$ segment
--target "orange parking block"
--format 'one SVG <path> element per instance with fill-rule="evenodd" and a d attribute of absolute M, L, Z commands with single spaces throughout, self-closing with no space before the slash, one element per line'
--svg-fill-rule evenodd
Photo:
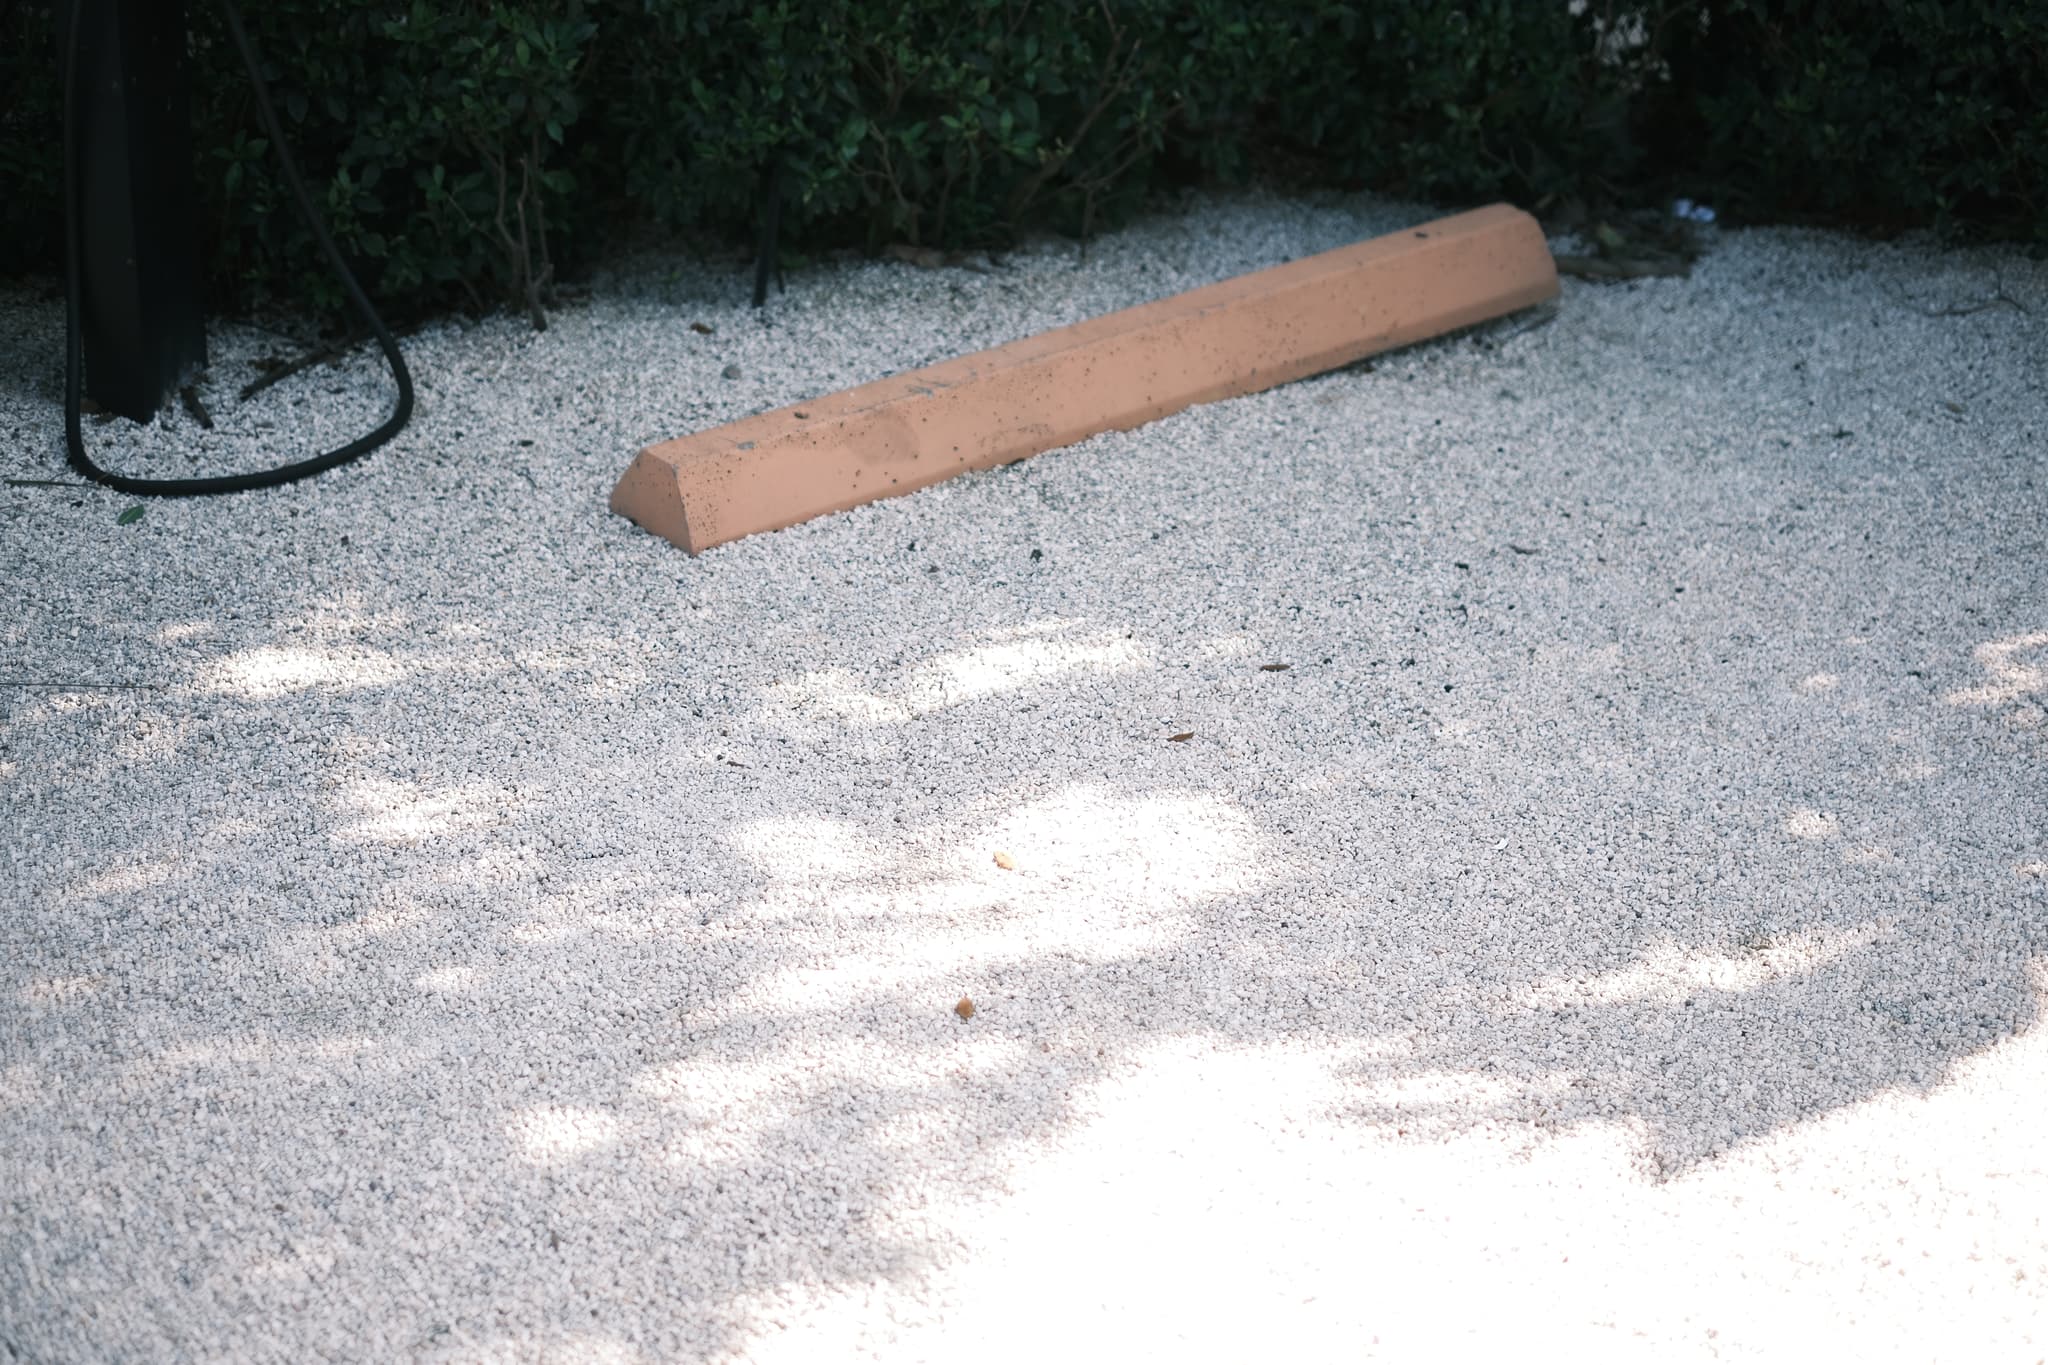
<path fill-rule="evenodd" d="M 1556 297 L 1558 277 L 1542 232 L 1532 217 L 1507 205 L 1494 205 L 1225 281 L 640 450 L 611 495 L 610 508 L 691 553 L 1067 445 L 1103 431 L 1135 427 L 1197 404 L 1264 390 Z"/>

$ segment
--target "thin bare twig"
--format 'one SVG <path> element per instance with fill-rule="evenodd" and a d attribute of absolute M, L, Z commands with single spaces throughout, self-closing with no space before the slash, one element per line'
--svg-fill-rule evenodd
<path fill-rule="evenodd" d="M 12 687 L 39 690 L 83 691 L 130 690 L 161 690 L 163 685 L 154 683 L 103 683 L 84 681 L 52 681 L 0 679 L 0 687 Z"/>
<path fill-rule="evenodd" d="M 238 401 L 247 401 L 277 383 L 323 363 L 338 361 L 370 339 L 370 333 L 356 330 L 335 343 L 320 346 L 295 360 L 281 365 L 245 385 L 237 394 Z M 422 320 L 391 328 L 394 338 L 403 339 L 415 334 L 425 325 Z"/>
<path fill-rule="evenodd" d="M 238 401 L 247 401 L 275 384 L 322 363 L 337 358 L 363 338 L 357 335 L 340 344 L 322 346 L 289 363 L 279 366 L 246 385 L 238 393 Z"/>
<path fill-rule="evenodd" d="M 1900 292 L 1893 294 L 1899 301 L 1910 305 L 1924 316 L 1932 318 L 1963 317 L 2001 307 L 2009 307 L 2027 316 L 2032 311 L 2017 299 L 2009 295 L 2003 287 L 2002 272 L 1994 271 L 1994 292 L 1990 297 L 1973 303 L 1952 303 L 1936 307 L 1924 307 Z"/>
<path fill-rule="evenodd" d="M 203 429 L 210 430 L 214 428 L 213 419 L 198 394 L 195 386 L 187 385 L 180 389 L 180 397 L 185 410 Z"/>
<path fill-rule="evenodd" d="M 1934 309 L 1922 310 L 1926 316 L 1934 318 L 1964 317 L 2003 306 L 2008 306 L 2024 314 L 2029 312 L 2025 305 L 2001 292 L 1990 298 L 1970 305 L 1953 304 Z"/>

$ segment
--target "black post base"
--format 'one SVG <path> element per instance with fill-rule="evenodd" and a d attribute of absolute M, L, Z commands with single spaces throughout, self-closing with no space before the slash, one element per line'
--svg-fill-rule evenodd
<path fill-rule="evenodd" d="M 73 181 L 77 187 L 81 317 L 86 392 L 100 406 L 141 423 L 152 420 L 166 392 L 180 388 L 192 370 L 205 364 L 205 336 L 196 241 L 185 6 L 181 0 L 73 0 L 60 14 L 59 35 L 66 35 L 76 9 L 78 49 L 71 116 L 75 121 Z"/>

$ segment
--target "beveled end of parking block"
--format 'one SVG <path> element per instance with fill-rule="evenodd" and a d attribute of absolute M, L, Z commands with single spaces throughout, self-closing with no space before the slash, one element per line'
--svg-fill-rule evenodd
<path fill-rule="evenodd" d="M 1543 302 L 1559 293 L 1555 267 L 1540 228 L 1528 214 L 1497 204 L 1250 274 L 640 450 L 611 495 L 611 509 L 691 552 L 930 485 L 968 470 L 994 467 L 1111 430 L 1132 428 L 1196 404 L 1263 390 Z"/>

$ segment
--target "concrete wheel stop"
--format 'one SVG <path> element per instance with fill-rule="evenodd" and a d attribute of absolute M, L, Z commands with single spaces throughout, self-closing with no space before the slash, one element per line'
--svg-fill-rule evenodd
<path fill-rule="evenodd" d="M 1463 213 L 644 448 L 611 492 L 610 508 L 691 553 L 1062 447 L 1103 431 L 1133 428 L 1193 405 L 1265 390 L 1533 305 L 1558 295 L 1557 273 L 1541 229 L 1530 216 L 1505 204 Z"/>

